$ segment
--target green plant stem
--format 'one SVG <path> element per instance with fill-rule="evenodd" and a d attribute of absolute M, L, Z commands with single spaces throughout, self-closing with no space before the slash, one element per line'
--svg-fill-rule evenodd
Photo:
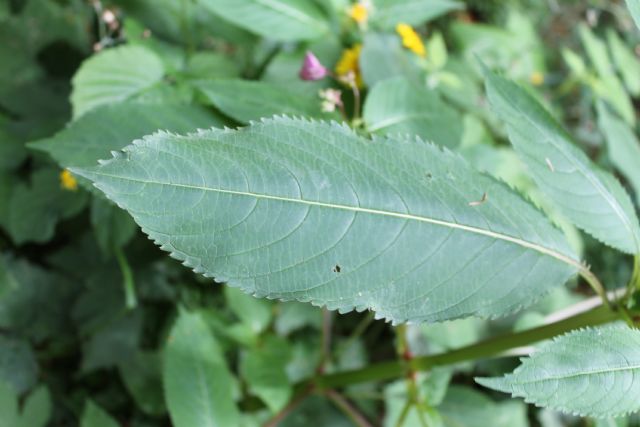
<path fill-rule="evenodd" d="M 129 264 L 121 248 L 116 248 L 114 252 L 120 267 L 123 278 L 123 284 L 125 296 L 125 305 L 128 310 L 134 309 L 137 305 L 137 300 L 133 275 Z"/>
<path fill-rule="evenodd" d="M 584 279 L 601 298 L 604 304 L 607 308 L 612 309 L 611 304 L 608 298 L 604 287 L 598 278 L 591 271 L 586 265 L 579 271 L 580 276 Z"/>
<path fill-rule="evenodd" d="M 408 362 L 396 360 L 369 365 L 365 368 L 325 375 L 320 375 L 303 383 L 303 387 L 310 382 L 320 389 L 330 389 L 363 382 L 388 380 L 400 377 L 406 374 L 407 367 L 416 371 L 426 371 L 438 366 L 451 365 L 467 361 L 492 357 L 514 348 L 526 346 L 567 332 L 582 327 L 600 325 L 621 319 L 620 313 L 602 305 L 577 315 L 553 323 L 517 333 L 500 335 L 462 348 L 444 353 L 414 358 Z"/>

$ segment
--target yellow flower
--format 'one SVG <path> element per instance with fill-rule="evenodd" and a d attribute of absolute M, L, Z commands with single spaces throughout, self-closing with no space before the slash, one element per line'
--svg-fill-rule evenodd
<path fill-rule="evenodd" d="M 420 37 L 413 28 L 409 24 L 401 23 L 396 26 L 396 31 L 401 37 L 403 46 L 418 55 L 422 57 L 426 57 L 426 49 L 424 44 Z"/>
<path fill-rule="evenodd" d="M 60 174 L 60 183 L 62 188 L 66 190 L 72 191 L 76 191 L 78 188 L 78 184 L 76 178 L 69 171 L 65 169 Z"/>
<path fill-rule="evenodd" d="M 368 9 L 363 3 L 358 3 L 353 5 L 349 11 L 349 16 L 355 21 L 359 24 L 363 24 L 367 22 L 368 16 Z"/>
<path fill-rule="evenodd" d="M 350 48 L 344 50 L 341 57 L 336 65 L 335 70 L 336 74 L 340 77 L 346 76 L 350 73 L 354 73 L 357 86 L 361 88 L 363 84 L 359 66 L 359 61 L 360 53 L 362 48 L 361 44 L 357 44 Z"/>
<path fill-rule="evenodd" d="M 531 74 L 530 79 L 531 84 L 535 86 L 539 86 L 543 84 L 545 79 L 543 74 L 538 71 L 536 71 Z"/>

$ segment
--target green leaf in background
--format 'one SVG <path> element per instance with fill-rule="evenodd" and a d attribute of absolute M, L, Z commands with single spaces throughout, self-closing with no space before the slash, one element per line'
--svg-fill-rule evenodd
<path fill-rule="evenodd" d="M 416 139 L 362 139 L 345 126 L 276 117 L 237 131 L 213 129 L 182 137 L 161 132 L 136 142 L 100 166 L 76 170 L 129 212 L 158 245 L 192 269 L 257 296 L 307 302 L 342 311 L 369 309 L 393 321 L 437 321 L 473 315 L 500 316 L 529 304 L 582 268 L 560 231 L 551 226 L 545 217 L 502 183 L 474 171 L 464 160 L 452 153 Z"/>
<path fill-rule="evenodd" d="M 223 354 L 215 338 L 203 318 L 200 314 L 181 311 L 167 341 L 164 357 L 163 379 L 166 401 L 174 427 L 213 426 L 227 427 L 239 425 L 239 413 L 232 398 L 233 378 L 226 365 Z"/>
<path fill-rule="evenodd" d="M 626 0 L 626 3 L 634 21 L 635 21 L 637 27 L 640 29 L 640 0 Z"/>
<path fill-rule="evenodd" d="M 623 78 L 626 87 L 630 94 L 636 96 L 640 95 L 640 62 L 631 48 L 626 45 L 620 38 L 618 34 L 612 29 L 607 32 L 607 38 L 608 46 L 616 68 Z"/>
<path fill-rule="evenodd" d="M 24 404 L 20 421 L 17 425 L 19 427 L 45 427 L 51 416 L 52 409 L 51 398 L 48 389 L 44 386 L 38 386 L 27 398 Z"/>
<path fill-rule="evenodd" d="M 109 255 L 113 254 L 114 250 L 121 248 L 132 238 L 137 230 L 137 226 L 130 216 L 123 210 L 114 205 L 102 197 L 93 197 L 91 203 L 91 211 L 90 218 L 96 238 L 98 244 L 105 255 Z"/>
<path fill-rule="evenodd" d="M 282 41 L 290 41 L 314 39 L 320 38 L 328 32 L 329 27 L 322 13 L 312 0 L 206 0 L 201 4 L 210 11 L 248 31 L 272 39 Z"/>
<path fill-rule="evenodd" d="M 617 417 L 640 409 L 640 402 L 637 398 L 640 388 L 640 354 L 637 350 L 640 346 L 640 331 L 624 326 L 616 326 L 589 328 L 566 334 L 542 345 L 530 357 L 522 359 L 522 364 L 512 373 L 500 378 L 476 378 L 477 382 L 487 387 L 525 398 L 526 402 L 582 416 L 607 417 Z"/>
<path fill-rule="evenodd" d="M 227 305 L 234 314 L 257 335 L 263 332 L 269 325 L 273 316 L 273 306 L 271 302 L 254 298 L 238 289 L 229 287 L 225 287 L 224 291 Z"/>
<path fill-rule="evenodd" d="M 601 81 L 599 87 L 597 83 L 594 89 L 602 98 L 606 99 L 629 124 L 635 124 L 635 111 L 632 102 L 619 78 L 616 74 L 605 43 L 593 34 L 587 25 L 582 24 L 578 27 L 580 36 L 588 57 L 595 68 Z"/>
<path fill-rule="evenodd" d="M 47 153 L 64 168 L 79 166 L 93 166 L 100 160 L 108 157 L 112 151 L 121 149 L 135 140 L 160 129 L 178 133 L 182 133 L 225 124 L 219 117 L 209 112 L 205 108 L 193 105 L 171 104 L 153 104 L 133 102 L 126 102 L 116 105 L 109 105 L 98 107 L 72 122 L 53 137 L 31 143 L 30 147 Z M 87 183 L 80 178 L 80 183 Z"/>
<path fill-rule="evenodd" d="M 526 406 L 520 402 L 514 401 L 495 402 L 480 392 L 471 388 L 457 385 L 449 388 L 443 402 L 438 408 L 445 427 L 528 427 L 527 412 Z"/>
<path fill-rule="evenodd" d="M 120 363 L 118 367 L 120 375 L 127 389 L 134 399 L 139 408 L 147 414 L 154 416 L 162 415 L 166 413 L 166 409 L 162 385 L 162 370 L 161 355 L 157 353 L 142 351 L 138 351 L 130 358 Z"/>
<path fill-rule="evenodd" d="M 629 125 L 609 111 L 605 105 L 600 103 L 597 105 L 598 115 L 598 124 L 605 137 L 609 155 L 613 164 L 627 179 L 636 193 L 636 197 L 640 198 L 640 143 Z"/>
<path fill-rule="evenodd" d="M 18 407 L 18 403 L 16 394 L 12 387 L 0 380 L 0 415 L 0 427 L 14 427 L 19 423 Z"/>
<path fill-rule="evenodd" d="M 73 78 L 73 90 L 71 96 L 71 102 L 73 109 L 73 118 L 76 119 L 97 106 L 121 102 L 150 88 L 162 80 L 165 72 L 163 63 L 155 53 L 141 46 L 125 46 L 105 50 L 84 62 Z"/>
<path fill-rule="evenodd" d="M 38 377 L 38 364 L 34 353 L 28 341 L 15 338 L 4 337 L 0 337 L 0 382 L 10 385 L 15 392 L 19 394 L 23 394 L 34 386 Z"/>
<path fill-rule="evenodd" d="M 618 181 L 609 173 L 601 170 L 581 151 L 572 142 L 570 136 L 532 96 L 523 89 L 512 82 L 486 71 L 486 87 L 491 107 L 498 117 L 506 123 L 510 139 L 517 153 L 526 165 L 538 185 L 558 206 L 567 218 L 579 227 L 608 245 L 628 253 L 640 253 L 640 228 L 634 208 L 628 195 Z"/>
<path fill-rule="evenodd" d="M 403 76 L 413 82 L 420 83 L 420 70 L 415 62 L 415 58 L 407 50 L 402 47 L 400 38 L 397 34 L 369 33 L 365 35 L 362 51 L 359 59 L 359 63 L 363 79 L 368 87 L 374 87 L 375 84 L 381 81 L 392 77 Z"/>
<path fill-rule="evenodd" d="M 321 111 L 321 100 L 316 93 L 302 92 L 299 87 L 293 89 L 281 84 L 242 80 L 219 80 L 211 81 L 203 80 L 195 84 L 207 101 L 213 105 L 225 114 L 242 123 L 248 123 L 266 117 L 283 114 L 316 117 L 329 116 Z"/>
<path fill-rule="evenodd" d="M 416 85 L 401 77 L 383 81 L 375 85 L 368 95 L 364 108 L 363 117 L 368 130 L 373 133 L 392 135 L 400 135 L 404 134 L 417 135 L 426 140 L 452 148 L 459 145 L 462 135 L 462 128 L 459 124 L 463 120 L 456 111 L 441 101 L 437 93 L 429 90 L 422 86 Z"/>
<path fill-rule="evenodd" d="M 46 242 L 53 237 L 56 225 L 59 221 L 72 217 L 77 214 L 87 205 L 87 193 L 80 190 L 72 191 L 61 188 L 60 171 L 52 168 L 39 169 L 32 174 L 30 184 L 19 183 L 13 190 L 10 202 L 7 223 L 7 230 L 16 244 L 23 244 L 29 242 Z"/>
<path fill-rule="evenodd" d="M 118 423 L 104 410 L 90 400 L 87 400 L 83 411 L 80 423 L 80 427 L 120 427 Z"/>
<path fill-rule="evenodd" d="M 454 10 L 462 9 L 465 5 L 459 1 L 449 0 L 374 0 L 373 3 L 375 7 L 371 22 L 385 30 L 394 30 L 397 23 L 406 23 L 413 26 L 417 26 Z"/>
<path fill-rule="evenodd" d="M 250 390 L 264 401 L 271 411 L 276 413 L 285 407 L 292 395 L 293 387 L 287 376 L 286 367 L 292 355 L 287 341 L 283 338 L 273 335 L 269 335 L 254 348 L 245 351 L 240 363 L 240 371 Z"/>

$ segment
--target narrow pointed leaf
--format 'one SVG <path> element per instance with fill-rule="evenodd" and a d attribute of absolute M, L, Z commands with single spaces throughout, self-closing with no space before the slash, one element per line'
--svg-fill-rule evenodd
<path fill-rule="evenodd" d="M 537 210 L 504 185 L 471 169 L 469 165 L 455 154 L 419 140 L 362 139 L 345 126 L 276 117 L 237 131 L 210 130 L 186 136 L 158 133 L 140 140 L 97 167 L 76 170 L 128 211 L 157 244 L 195 270 L 260 297 L 300 300 L 342 311 L 370 309 L 393 321 L 435 321 L 472 315 L 495 316 L 512 312 L 562 283 L 581 267 L 561 233 Z"/>
<path fill-rule="evenodd" d="M 609 111 L 603 104 L 598 104 L 598 119 L 599 126 L 605 137 L 610 158 L 612 162 L 616 167 L 626 178 L 636 192 L 636 196 L 640 198 L 640 143 L 629 125 Z"/>
<path fill-rule="evenodd" d="M 488 95 L 493 110 L 506 124 L 510 140 L 519 156 L 527 166 L 537 184 L 558 206 L 567 218 L 580 228 L 607 244 L 622 251 L 635 254 L 640 252 L 640 226 L 629 196 L 617 180 L 610 174 L 600 169 L 581 151 L 572 142 L 570 136 L 532 96 L 514 83 L 487 71 L 485 75 Z"/>
<path fill-rule="evenodd" d="M 476 378 L 477 382 L 487 387 L 524 398 L 529 403 L 583 416 L 606 417 L 616 417 L 640 410 L 640 401 L 637 397 L 640 392 L 640 331 L 623 326 L 616 325 L 595 329 L 587 329 L 571 332 L 545 344 L 528 358 L 523 359 L 521 365 L 512 373 L 499 378 Z"/>

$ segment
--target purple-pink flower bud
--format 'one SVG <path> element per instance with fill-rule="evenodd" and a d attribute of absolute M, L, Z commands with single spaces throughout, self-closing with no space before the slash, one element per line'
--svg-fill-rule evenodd
<path fill-rule="evenodd" d="M 326 77 L 329 71 L 323 66 L 319 60 L 313 53 L 308 51 L 305 56 L 302 66 L 299 73 L 299 76 L 302 80 L 313 81 L 322 79 Z"/>

